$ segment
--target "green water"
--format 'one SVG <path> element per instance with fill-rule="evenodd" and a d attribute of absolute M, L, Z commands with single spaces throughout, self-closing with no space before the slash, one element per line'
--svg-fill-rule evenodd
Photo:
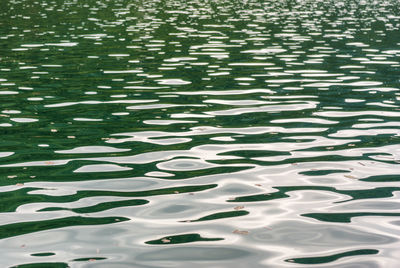
<path fill-rule="evenodd" d="M 3 0 L 0 7 L 0 267 L 386 267 L 398 267 L 400 250 L 400 102 L 400 3 L 394 0 L 298 1 L 216 0 L 212 1 L 126 0 Z"/>

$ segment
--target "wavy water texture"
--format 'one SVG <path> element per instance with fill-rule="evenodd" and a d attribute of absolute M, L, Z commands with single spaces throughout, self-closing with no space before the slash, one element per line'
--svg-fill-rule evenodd
<path fill-rule="evenodd" d="M 71 0 L 4 0 L 0 6 L 0 227 L 0 267 L 395 267 L 399 267 L 400 229 L 399 193 L 400 189 L 400 60 L 400 3 L 393 0 L 292 1 L 224 0 L 205 1 Z"/>

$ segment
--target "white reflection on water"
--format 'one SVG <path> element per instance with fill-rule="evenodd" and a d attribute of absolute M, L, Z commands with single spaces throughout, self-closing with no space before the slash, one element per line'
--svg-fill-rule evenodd
<path fill-rule="evenodd" d="M 73 267 L 309 267 L 397 267 L 399 251 L 399 125 L 399 4 L 395 1 L 212 1 L 102 1 L 15 1 L 4 1 L 0 15 L 1 64 L 0 69 L 0 123 L 2 139 L 0 150 L 2 181 L 0 188 L 0 256 L 0 267 L 42 262 L 61 262 Z"/>

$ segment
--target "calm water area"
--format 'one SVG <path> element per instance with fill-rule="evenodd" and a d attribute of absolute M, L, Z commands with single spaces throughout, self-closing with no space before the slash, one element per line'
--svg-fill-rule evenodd
<path fill-rule="evenodd" d="M 44 268 L 49 267 L 140 267 L 216 268 L 235 267 L 400 267 L 400 2 L 396 0 L 187 0 L 2 0 L 0 8 L 0 267 Z"/>

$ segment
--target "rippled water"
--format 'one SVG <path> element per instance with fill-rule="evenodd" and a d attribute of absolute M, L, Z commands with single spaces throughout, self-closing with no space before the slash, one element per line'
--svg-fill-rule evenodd
<path fill-rule="evenodd" d="M 398 267 L 400 254 L 400 184 L 400 63 L 400 3 L 394 0 L 299 1 L 215 0 L 211 1 L 59 0 L 4 0 L 0 6 L 0 120 L 1 144 L 0 229 L 1 267 L 191 267 Z"/>

